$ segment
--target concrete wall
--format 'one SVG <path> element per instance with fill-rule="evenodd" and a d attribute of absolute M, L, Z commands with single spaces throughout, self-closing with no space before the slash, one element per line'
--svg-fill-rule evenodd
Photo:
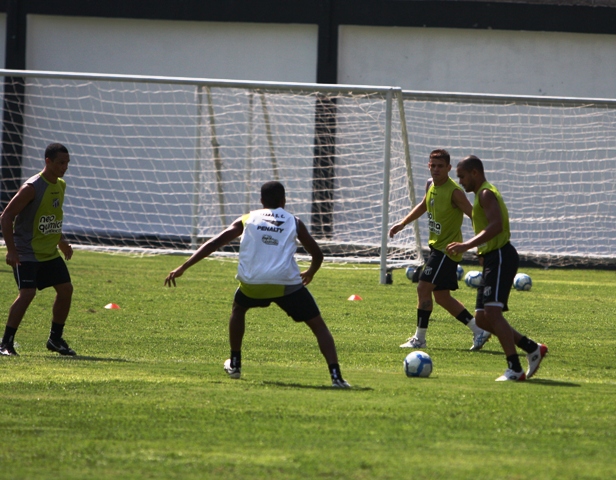
<path fill-rule="evenodd" d="M 61 71 L 211 78 L 222 78 L 269 81 L 316 82 L 317 42 L 317 27 L 312 25 L 257 24 L 239 23 L 186 22 L 174 21 L 94 18 L 29 15 L 28 19 L 26 63 L 27 69 Z"/>
<path fill-rule="evenodd" d="M 397 85 L 405 89 L 437 91 L 530 95 L 614 98 L 616 94 L 616 35 L 604 35 L 546 32 L 377 27 L 341 26 L 340 31 L 339 82 L 375 85 Z"/>

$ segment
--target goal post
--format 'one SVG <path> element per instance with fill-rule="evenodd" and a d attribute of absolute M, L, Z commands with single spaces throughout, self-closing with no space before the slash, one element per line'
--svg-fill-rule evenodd
<path fill-rule="evenodd" d="M 260 208 L 259 187 L 265 181 L 279 179 L 287 189 L 287 208 L 303 220 L 319 242 L 328 261 L 373 263 L 380 271 L 421 262 L 421 243 L 413 229 L 407 229 L 391 241 L 387 239 L 388 221 L 402 218 L 414 204 L 409 191 L 411 174 L 406 133 L 402 131 L 404 109 L 395 108 L 401 101 L 401 88 L 266 82 L 253 82 L 164 77 L 0 70 L 5 79 L 5 91 L 11 91 L 11 78 L 19 78 L 23 85 L 21 125 L 8 125 L 6 114 L 3 130 L 19 128 L 22 135 L 10 137 L 11 145 L 3 144 L 3 151 L 22 149 L 18 169 L 2 169 L 13 172 L 11 178 L 2 178 L 3 185 L 18 185 L 41 169 L 44 147 L 53 140 L 67 145 L 72 159 L 67 178 L 64 231 L 79 247 L 143 253 L 190 252 L 248 210 Z M 236 254 L 237 245 L 231 245 L 228 254 Z"/>

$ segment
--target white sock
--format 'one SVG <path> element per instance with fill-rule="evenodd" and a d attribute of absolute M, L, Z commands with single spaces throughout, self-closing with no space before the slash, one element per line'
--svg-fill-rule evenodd
<path fill-rule="evenodd" d="M 421 328 L 417 327 L 416 332 L 414 336 L 419 340 L 423 343 L 426 339 L 427 328 Z"/>
<path fill-rule="evenodd" d="M 472 318 L 467 325 L 469 329 L 470 329 L 474 332 L 472 333 L 479 333 L 483 330 L 481 328 L 476 325 L 476 323 L 475 318 Z"/>

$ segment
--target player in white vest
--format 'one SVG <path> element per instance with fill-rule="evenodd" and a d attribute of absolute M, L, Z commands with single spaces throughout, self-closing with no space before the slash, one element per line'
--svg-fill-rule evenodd
<path fill-rule="evenodd" d="M 261 202 L 264 208 L 253 211 L 235 220 L 227 229 L 205 243 L 182 265 L 169 273 L 165 280 L 165 285 L 176 285 L 175 279 L 179 277 L 189 268 L 241 235 L 237 279 L 241 282 L 236 292 L 229 323 L 229 332 L 231 356 L 223 365 L 230 378 L 239 379 L 241 375 L 241 350 L 245 327 L 245 317 L 248 309 L 269 306 L 273 301 L 295 321 L 306 323 L 316 337 L 320 350 L 328 364 L 333 387 L 342 388 L 351 387 L 341 376 L 334 340 L 313 297 L 306 288 L 322 264 L 323 258 L 322 251 L 302 221 L 285 210 L 286 197 L 284 187 L 280 182 L 272 181 L 261 185 Z M 311 256 L 311 263 L 308 269 L 301 273 L 294 257 L 297 246 L 297 239 Z"/>

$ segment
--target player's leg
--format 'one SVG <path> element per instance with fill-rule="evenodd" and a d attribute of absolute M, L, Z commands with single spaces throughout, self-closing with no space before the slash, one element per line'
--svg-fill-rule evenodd
<path fill-rule="evenodd" d="M 60 256 L 50 261 L 41 263 L 39 269 L 37 281 L 37 287 L 41 289 L 53 287 L 56 293 L 55 299 L 52 309 L 52 319 L 49 338 L 46 345 L 48 350 L 64 355 L 68 355 L 72 356 L 76 355 L 75 351 L 71 349 L 63 338 L 64 328 L 71 307 L 73 291 L 70 275 L 64 261 Z"/>
<path fill-rule="evenodd" d="M 24 317 L 27 310 L 36 295 L 37 276 L 38 266 L 38 262 L 22 262 L 21 264 L 13 268 L 14 278 L 18 288 L 18 295 L 10 308 L 4 334 L 0 346 L 0 355 L 15 356 L 18 355 L 14 348 L 14 339 L 21 322 Z"/>
<path fill-rule="evenodd" d="M 315 300 L 306 287 L 302 286 L 300 289 L 288 295 L 278 298 L 272 300 L 292 318 L 295 322 L 304 322 L 311 330 L 315 336 L 320 350 L 327 363 L 333 387 L 340 388 L 349 388 L 350 386 L 343 378 L 341 372 L 334 339 L 329 329 L 323 319 Z"/>
<path fill-rule="evenodd" d="M 241 369 L 242 355 L 241 357 L 242 344 L 245 331 L 245 319 L 247 311 L 251 308 L 250 304 L 251 300 L 247 297 L 238 289 L 235 296 L 229 321 L 229 333 L 230 357 L 224 363 L 224 369 L 231 379 L 239 379 L 241 375 Z"/>
<path fill-rule="evenodd" d="M 17 297 L 9 309 L 9 313 L 2 340 L 0 343 L 0 355 L 9 356 L 17 356 L 14 346 L 15 335 L 26 312 L 36 295 L 36 288 L 23 288 L 25 289 L 20 289 Z"/>
<path fill-rule="evenodd" d="M 446 289 L 441 290 L 437 288 L 433 293 L 436 303 L 443 308 L 461 323 L 469 328 L 473 335 L 473 344 L 470 348 L 470 351 L 477 351 L 481 350 L 490 337 L 491 333 L 482 329 L 478 326 L 474 317 L 465 307 L 461 302 L 453 297 L 450 290 Z"/>
<path fill-rule="evenodd" d="M 426 337 L 429 322 L 433 309 L 433 298 L 432 294 L 437 284 L 435 280 L 446 258 L 442 252 L 432 249 L 419 278 L 417 289 L 416 329 L 414 335 L 408 338 L 406 342 L 400 345 L 401 348 L 424 348 L 427 346 Z"/>
<path fill-rule="evenodd" d="M 329 365 L 338 363 L 337 353 L 334 340 L 329 329 L 325 323 L 321 315 L 319 315 L 304 322 L 311 329 L 317 340 L 320 351 L 328 364 Z"/>

